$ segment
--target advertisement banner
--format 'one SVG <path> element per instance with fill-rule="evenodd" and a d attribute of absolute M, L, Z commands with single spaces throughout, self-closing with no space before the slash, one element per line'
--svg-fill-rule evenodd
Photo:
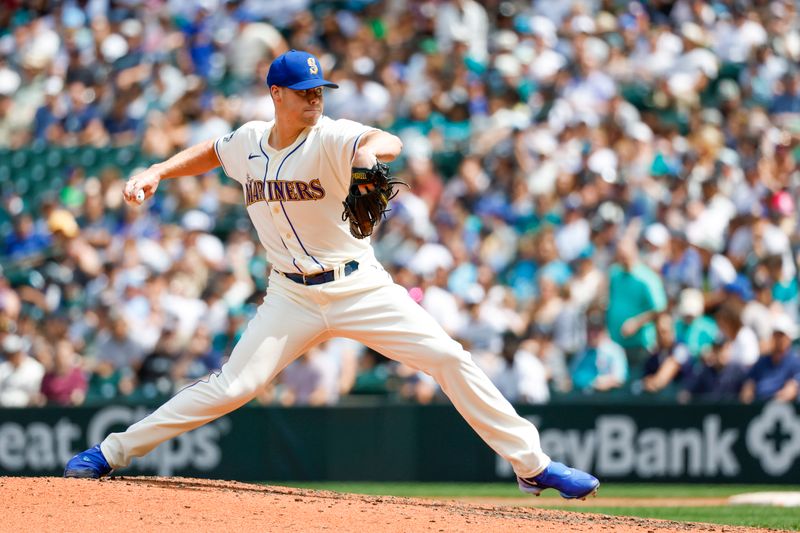
<path fill-rule="evenodd" d="M 509 464 L 492 453 L 451 406 L 394 405 L 354 407 L 308 408 L 247 407 L 168 442 L 119 473 L 131 475 L 187 476 L 247 480 L 344 480 L 497 481 L 514 479 Z M 796 483 L 800 475 L 800 416 L 796 405 L 772 403 L 763 405 L 598 405 L 592 404 L 521 406 L 519 412 L 539 427 L 542 446 L 552 458 L 594 473 L 605 481 L 744 483 Z M 61 475 L 64 463 L 75 453 L 103 439 L 110 432 L 121 431 L 150 412 L 147 407 L 112 405 L 103 407 L 16 409 L 0 409 L 0 475 Z"/>

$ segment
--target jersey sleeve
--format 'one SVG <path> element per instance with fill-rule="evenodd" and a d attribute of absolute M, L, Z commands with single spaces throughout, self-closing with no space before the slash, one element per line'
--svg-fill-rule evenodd
<path fill-rule="evenodd" d="M 349 183 L 353 159 L 357 148 L 364 135 L 377 129 L 357 122 L 345 119 L 328 120 L 320 130 L 321 141 L 324 149 L 334 167 L 335 176 L 344 183 Z"/>
<path fill-rule="evenodd" d="M 237 129 L 219 138 L 214 141 L 214 148 L 225 174 L 231 178 L 241 183 L 245 183 L 247 179 L 247 169 L 246 165 L 251 149 L 257 151 L 260 138 L 258 122 L 248 122 Z"/>

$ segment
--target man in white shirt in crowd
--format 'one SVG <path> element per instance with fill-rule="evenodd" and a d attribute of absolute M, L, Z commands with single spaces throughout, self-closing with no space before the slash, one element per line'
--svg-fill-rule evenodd
<path fill-rule="evenodd" d="M 34 404 L 38 398 L 42 379 L 45 372 L 43 365 L 27 354 L 26 342 L 19 336 L 11 334 L 3 338 L 2 347 L 4 361 L 0 363 L 0 407 L 26 407 Z"/>

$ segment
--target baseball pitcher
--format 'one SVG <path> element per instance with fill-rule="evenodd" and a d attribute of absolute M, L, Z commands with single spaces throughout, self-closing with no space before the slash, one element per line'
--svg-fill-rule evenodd
<path fill-rule="evenodd" d="M 511 463 L 522 491 L 535 494 L 553 487 L 565 498 L 583 498 L 597 491 L 600 482 L 591 475 L 551 460 L 541 449 L 537 429 L 514 410 L 460 344 L 450 338 L 441 327 L 396 284 L 376 260 L 369 238 L 399 183 L 391 177 L 384 163 L 394 160 L 403 148 L 400 139 L 388 133 L 350 120 L 333 120 L 323 115 L 323 87 L 338 87 L 325 79 L 318 59 L 307 52 L 292 50 L 273 60 L 266 81 L 275 105 L 275 119 L 269 122 L 251 121 L 221 138 L 195 145 L 129 179 L 123 193 L 128 203 L 141 203 L 153 195 L 162 180 L 202 174 L 221 166 L 228 176 L 240 183 L 247 211 L 272 264 L 267 294 L 221 371 L 182 390 L 147 417 L 69 460 L 65 477 L 99 478 L 149 452 L 162 442 L 207 423 L 249 402 L 289 363 L 316 344 L 333 337 L 348 337 L 435 378 L 462 416 L 492 449 Z"/>

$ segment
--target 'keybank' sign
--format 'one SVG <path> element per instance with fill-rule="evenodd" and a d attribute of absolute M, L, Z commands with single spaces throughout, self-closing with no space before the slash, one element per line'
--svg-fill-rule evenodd
<path fill-rule="evenodd" d="M 792 404 L 772 403 L 764 406 L 754 418 L 744 419 L 745 424 L 732 427 L 724 423 L 720 415 L 712 412 L 713 406 L 697 408 L 707 413 L 690 426 L 671 416 L 662 417 L 661 414 L 672 414 L 671 409 L 696 409 L 692 407 L 666 406 L 652 406 L 652 417 L 620 414 L 602 414 L 597 416 L 592 427 L 588 429 L 549 428 L 541 416 L 526 416 L 539 427 L 542 446 L 552 458 L 606 478 L 636 478 L 645 480 L 656 478 L 738 478 L 742 473 L 744 463 L 756 463 L 765 475 L 778 477 L 786 475 L 795 467 L 800 475 L 800 463 L 794 466 L 800 454 L 800 415 Z M 497 464 L 497 474 L 501 476 L 510 474 L 510 466 L 500 458 Z M 677 423 L 678 427 L 657 427 Z M 569 418 L 564 416 L 565 426 Z"/>
<path fill-rule="evenodd" d="M 253 481 L 373 480 L 378 481 L 513 481 L 513 473 L 470 428 L 452 406 L 376 405 L 323 408 L 244 407 L 221 419 L 165 443 L 121 473 L 130 474 L 195 476 Z M 797 405 L 773 403 L 764 405 L 646 405 L 566 404 L 519 407 L 520 413 L 538 425 L 543 448 L 552 458 L 594 473 L 604 481 L 649 481 L 755 483 L 797 483 L 800 478 L 800 416 Z M 62 475 L 64 464 L 74 453 L 102 440 L 108 433 L 121 431 L 150 412 L 148 408 L 116 405 L 97 408 L 0 409 L 0 475 Z"/>
<path fill-rule="evenodd" d="M 669 476 L 687 476 L 714 475 L 734 476 L 739 473 L 740 467 L 733 451 L 733 445 L 738 437 L 738 429 L 722 430 L 719 416 L 710 415 L 704 420 L 701 428 L 691 428 L 667 430 L 656 428 L 639 429 L 633 418 L 622 415 L 600 416 L 594 429 L 586 431 L 549 429 L 543 432 L 542 441 L 549 454 L 581 469 L 595 471 L 597 475 L 614 477 L 630 475 L 646 478 Z"/>

